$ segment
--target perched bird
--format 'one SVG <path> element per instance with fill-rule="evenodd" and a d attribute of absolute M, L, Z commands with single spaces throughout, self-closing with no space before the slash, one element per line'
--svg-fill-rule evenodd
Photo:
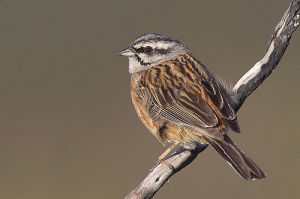
<path fill-rule="evenodd" d="M 194 58 L 189 49 L 181 42 L 175 39 L 165 36 L 157 34 L 145 34 L 136 39 L 132 44 L 118 54 L 129 58 L 129 71 L 131 74 L 131 95 L 134 106 L 140 119 L 155 137 L 162 143 L 173 143 L 173 145 L 160 156 L 160 160 L 164 158 L 172 149 L 175 145 L 179 144 L 185 148 L 192 149 L 199 143 L 211 144 L 219 154 L 246 180 L 265 178 L 264 172 L 234 144 L 227 134 L 228 127 L 236 132 L 240 132 L 240 130 L 235 112 L 231 106 L 232 100 L 229 92 L 225 88 L 208 70 L 201 62 Z"/>

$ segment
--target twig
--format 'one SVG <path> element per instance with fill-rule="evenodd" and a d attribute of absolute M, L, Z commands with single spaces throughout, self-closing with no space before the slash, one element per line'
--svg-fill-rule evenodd
<path fill-rule="evenodd" d="M 276 27 L 273 34 L 267 51 L 263 58 L 254 65 L 236 84 L 232 90 L 231 95 L 233 101 L 232 105 L 237 112 L 247 98 L 272 72 L 277 66 L 289 44 L 292 35 L 299 25 L 300 21 L 300 0 L 296 0 L 291 3 Z M 155 193 L 160 189 L 169 178 L 192 162 L 197 156 L 201 152 L 206 149 L 207 145 L 202 145 L 200 144 L 196 149 L 192 151 L 182 148 L 180 148 L 165 160 L 173 167 L 170 168 L 164 164 L 160 164 L 152 170 L 140 184 L 125 197 L 127 199 L 145 199 L 152 198 Z"/>

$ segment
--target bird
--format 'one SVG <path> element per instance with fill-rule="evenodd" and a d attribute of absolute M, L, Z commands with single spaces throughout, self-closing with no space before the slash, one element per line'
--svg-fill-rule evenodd
<path fill-rule="evenodd" d="M 185 44 L 178 40 L 167 36 L 155 33 L 149 33 L 141 36 L 134 40 L 134 42 L 117 54 L 128 57 L 129 61 L 129 72 L 131 75 L 131 94 L 132 102 L 140 119 L 150 132 L 164 145 L 168 143 L 172 145 L 158 158 L 162 161 L 173 148 L 178 145 L 190 150 L 194 149 L 199 144 L 209 144 L 219 153 L 240 176 L 247 180 L 261 179 L 265 177 L 264 172 L 249 158 L 238 147 L 231 139 L 228 135 L 229 129 L 238 133 L 240 132 L 236 114 L 232 106 L 234 99 L 232 99 L 231 94 L 224 84 L 208 71 L 207 67 L 194 57 L 189 49 Z"/>

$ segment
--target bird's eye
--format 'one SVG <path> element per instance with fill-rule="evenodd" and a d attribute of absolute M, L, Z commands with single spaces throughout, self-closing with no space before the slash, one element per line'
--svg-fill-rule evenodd
<path fill-rule="evenodd" d="M 144 48 L 144 53 L 149 54 L 153 53 L 154 51 L 152 47 L 148 46 Z"/>

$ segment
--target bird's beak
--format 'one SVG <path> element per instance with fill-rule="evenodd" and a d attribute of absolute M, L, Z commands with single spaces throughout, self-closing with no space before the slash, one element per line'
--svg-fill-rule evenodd
<path fill-rule="evenodd" d="M 118 55 L 123 56 L 130 57 L 135 55 L 131 48 L 129 47 L 125 49 L 118 53 Z"/>

